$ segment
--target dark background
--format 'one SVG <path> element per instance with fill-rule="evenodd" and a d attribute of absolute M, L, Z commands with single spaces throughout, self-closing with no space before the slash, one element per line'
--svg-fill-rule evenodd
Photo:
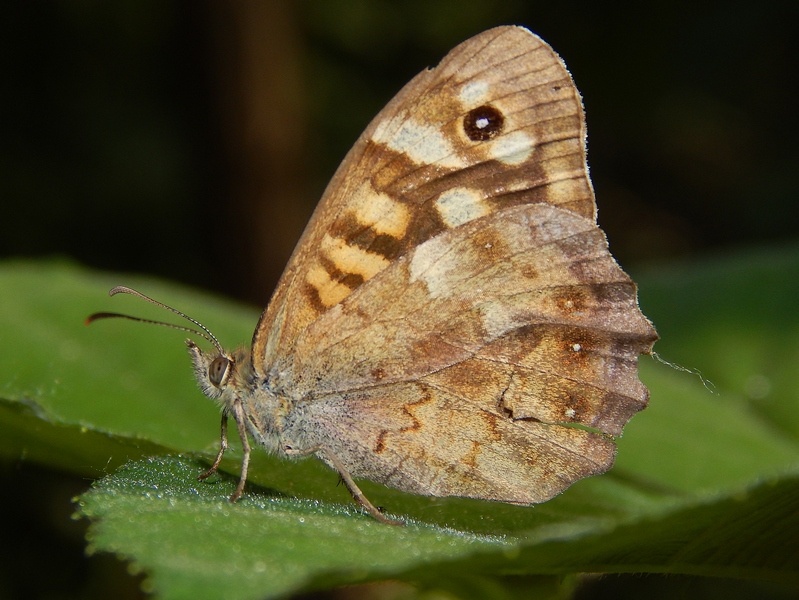
<path fill-rule="evenodd" d="M 452 46 L 491 25 L 524 24 L 547 40 L 565 59 L 584 97 L 589 127 L 589 158 L 603 226 L 622 265 L 684 257 L 726 248 L 795 238 L 799 227 L 799 122 L 796 105 L 799 82 L 799 3 L 794 1 L 629 3 L 420 0 L 413 1 L 191 2 L 130 0 L 117 2 L 5 3 L 0 28 L 0 199 L 2 210 L 1 257 L 66 255 L 90 267 L 150 273 L 208 288 L 261 305 L 265 304 L 294 244 L 333 170 L 366 124 L 404 83 L 425 66 L 433 66 Z"/>
<path fill-rule="evenodd" d="M 619 262 L 632 271 L 643 265 L 795 240 L 799 231 L 799 159 L 797 104 L 799 85 L 799 2 L 788 0 L 653 3 L 570 1 L 543 2 L 426 0 L 210 2 L 154 0 L 3 3 L 0 24 L 0 258 L 65 256 L 91 268 L 156 274 L 264 306 L 294 244 L 333 170 L 366 124 L 405 82 L 467 37 L 498 24 L 524 24 L 549 42 L 563 57 L 583 95 L 588 118 L 589 158 L 603 225 Z M 0 538 L 0 598 L 124 597 L 123 591 L 108 592 L 110 580 L 136 594 L 136 583 L 110 558 L 83 559 L 82 525 L 68 523 L 69 498 L 89 484 L 20 464 L 2 465 L 5 514 L 20 514 Z M 593 583 L 586 593 L 635 596 L 661 589 L 705 598 L 706 581 L 655 577 L 626 581 L 611 577 Z M 746 586 L 730 585 L 724 597 L 750 597 Z"/>

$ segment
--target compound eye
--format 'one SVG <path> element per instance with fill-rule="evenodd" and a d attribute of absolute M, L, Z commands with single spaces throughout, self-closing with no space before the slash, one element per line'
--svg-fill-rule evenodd
<path fill-rule="evenodd" d="M 226 357 L 220 356 L 213 360 L 208 369 L 208 377 L 211 383 L 216 387 L 220 387 L 221 384 L 229 368 L 230 362 Z"/>

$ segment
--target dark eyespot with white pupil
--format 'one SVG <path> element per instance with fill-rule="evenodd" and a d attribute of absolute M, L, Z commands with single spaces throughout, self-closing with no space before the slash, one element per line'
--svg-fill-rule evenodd
<path fill-rule="evenodd" d="M 498 109 L 489 105 L 483 105 L 470 111 L 465 115 L 463 123 L 464 131 L 471 141 L 485 141 L 495 137 L 502 132 L 504 124 L 504 117 Z"/>
<path fill-rule="evenodd" d="M 225 376 L 229 367 L 230 361 L 226 358 L 222 356 L 219 356 L 212 361 L 208 369 L 208 377 L 210 381 L 214 386 L 219 387 Z"/>

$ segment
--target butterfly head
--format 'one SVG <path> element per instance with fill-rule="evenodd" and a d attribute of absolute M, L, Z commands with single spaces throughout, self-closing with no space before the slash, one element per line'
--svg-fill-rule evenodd
<path fill-rule="evenodd" d="M 203 393 L 211 399 L 218 400 L 225 405 L 230 405 L 239 394 L 240 390 L 245 389 L 249 385 L 251 371 L 248 351 L 244 348 L 239 348 L 230 354 L 219 347 L 205 353 L 193 340 L 187 340 L 186 343 L 191 356 L 196 378 Z"/>
<path fill-rule="evenodd" d="M 233 374 L 236 370 L 236 360 L 225 352 L 203 352 L 193 340 L 185 340 L 192 360 L 197 381 L 205 395 L 213 399 L 220 399 L 227 388 Z"/>

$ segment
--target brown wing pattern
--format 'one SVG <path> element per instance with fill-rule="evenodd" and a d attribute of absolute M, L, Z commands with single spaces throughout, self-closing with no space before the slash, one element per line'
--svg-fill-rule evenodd
<path fill-rule="evenodd" d="M 542 503 L 582 477 L 603 472 L 612 465 L 616 446 L 604 437 L 584 430 L 550 425 L 532 420 L 515 421 L 476 405 L 422 380 L 383 388 L 363 389 L 315 406 L 313 425 L 328 447 L 332 447 L 354 476 L 363 477 L 410 492 L 428 495 L 473 497 L 521 504 Z M 343 438 L 351 441 L 345 445 L 336 443 Z"/>
<path fill-rule="evenodd" d="M 657 334 L 637 307 L 635 286 L 610 256 L 605 239 L 593 220 L 547 204 L 532 204 L 509 208 L 449 230 L 415 248 L 319 318 L 300 335 L 293 354 L 277 361 L 271 374 L 272 382 L 295 400 L 319 437 L 311 441 L 332 447 L 354 475 L 362 475 L 418 493 L 470 495 L 522 503 L 544 500 L 578 478 L 606 470 L 612 463 L 614 446 L 607 436 L 617 435 L 632 415 L 646 406 L 648 394 L 637 375 L 637 355 L 650 352 Z M 353 441 L 360 441 L 365 451 L 350 463 L 344 457 L 354 456 Z M 351 416 L 360 423 L 353 431 L 342 431 Z M 427 416 L 420 418 L 419 394 L 430 399 L 424 403 Z M 403 456 L 417 456 L 410 471 Z M 498 463 L 514 470 L 492 473 Z M 496 426 L 490 436 L 485 430 L 489 421 Z M 342 417 L 334 420 L 321 416 L 332 412 Z"/>
<path fill-rule="evenodd" d="M 593 220 L 596 208 L 585 165 L 583 112 L 579 95 L 563 63 L 546 43 L 521 27 L 500 27 L 483 33 L 454 48 L 435 69 L 422 72 L 407 85 L 371 123 L 342 164 L 327 189 L 292 258 L 274 296 L 257 329 L 253 347 L 256 365 L 271 364 L 278 353 L 289 352 L 297 336 L 306 326 L 417 245 L 452 227 L 512 206 L 543 202 L 560 206 Z"/>
<path fill-rule="evenodd" d="M 417 493 L 467 496 L 523 503 L 542 502 L 582 477 L 607 470 L 614 460 L 614 437 L 634 413 L 646 406 L 648 394 L 636 375 L 638 354 L 650 352 L 657 334 L 638 308 L 635 286 L 610 255 L 604 234 L 596 224 L 593 194 L 585 163 L 583 114 L 579 95 L 560 59 L 543 41 L 522 28 L 502 27 L 482 33 L 454 49 L 436 69 L 419 74 L 373 121 L 337 172 L 309 225 L 256 332 L 252 356 L 276 395 L 290 399 L 293 419 L 282 434 L 299 447 L 326 446 L 351 473 Z"/>

